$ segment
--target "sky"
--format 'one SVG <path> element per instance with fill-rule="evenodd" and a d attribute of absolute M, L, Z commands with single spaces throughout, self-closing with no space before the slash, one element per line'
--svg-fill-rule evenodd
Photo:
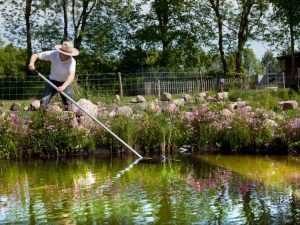
<path fill-rule="evenodd" d="M 250 46 L 253 50 L 255 54 L 257 59 L 261 60 L 264 54 L 267 50 L 271 50 L 270 49 L 266 43 L 254 41 L 250 41 L 252 42 L 249 42 Z"/>

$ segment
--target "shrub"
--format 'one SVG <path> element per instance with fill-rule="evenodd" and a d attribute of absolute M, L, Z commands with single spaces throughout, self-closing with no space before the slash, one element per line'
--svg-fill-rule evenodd
<path fill-rule="evenodd" d="M 73 127 L 72 123 L 72 119 L 75 119 L 66 114 L 58 113 L 52 113 L 43 111 L 45 112 L 39 112 L 32 114 L 31 118 L 32 122 L 29 127 L 30 131 L 29 130 L 30 134 L 28 138 L 29 145 L 31 146 L 31 153 L 41 156 L 54 156 L 75 154 L 86 150 L 93 149 L 95 145 L 94 141 L 89 135 L 89 131 L 85 129 L 78 127 Z"/>

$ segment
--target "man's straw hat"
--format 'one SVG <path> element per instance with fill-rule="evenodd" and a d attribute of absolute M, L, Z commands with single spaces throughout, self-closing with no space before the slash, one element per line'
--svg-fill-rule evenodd
<path fill-rule="evenodd" d="M 64 54 L 70 56 L 75 56 L 79 55 L 79 50 L 75 48 L 74 47 L 72 43 L 68 42 L 63 42 L 62 45 L 57 45 L 56 44 L 55 49 Z"/>

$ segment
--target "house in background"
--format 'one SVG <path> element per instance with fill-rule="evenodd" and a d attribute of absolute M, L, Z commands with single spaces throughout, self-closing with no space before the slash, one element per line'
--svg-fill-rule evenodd
<path fill-rule="evenodd" d="M 291 87 L 295 89 L 298 89 L 300 86 L 300 52 L 295 52 L 295 63 L 294 74 L 292 71 L 292 58 L 291 54 L 277 57 L 278 60 L 283 62 L 285 66 L 284 65 L 284 70 L 285 80 L 286 86 Z"/>

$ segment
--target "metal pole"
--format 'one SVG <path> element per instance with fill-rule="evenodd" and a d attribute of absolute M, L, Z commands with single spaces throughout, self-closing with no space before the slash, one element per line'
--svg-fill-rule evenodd
<path fill-rule="evenodd" d="M 69 96 L 65 93 L 64 92 L 60 92 L 60 94 L 61 94 L 69 100 L 93 120 L 97 123 L 109 133 L 125 146 L 136 155 L 140 158 L 143 158 L 143 156 L 142 156 L 125 142 L 114 133 L 102 123 L 91 114 L 83 108 Z M 57 90 L 57 87 L 50 81 L 40 73 L 37 71 L 36 71 L 38 75 L 39 76 L 50 85 Z"/>

